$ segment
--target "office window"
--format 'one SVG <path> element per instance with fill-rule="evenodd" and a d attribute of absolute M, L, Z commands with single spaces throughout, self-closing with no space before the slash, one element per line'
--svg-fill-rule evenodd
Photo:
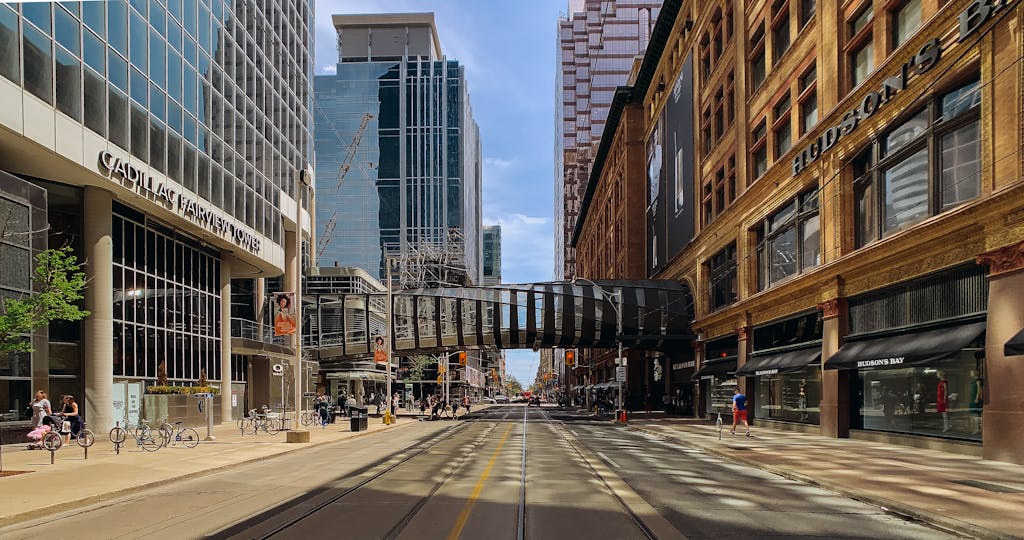
<path fill-rule="evenodd" d="M 766 62 L 764 42 L 764 27 L 760 23 L 751 39 L 751 53 L 749 59 L 750 73 L 750 82 L 751 92 L 759 88 L 763 83 L 766 77 Z"/>
<path fill-rule="evenodd" d="M 800 0 L 800 28 L 804 27 L 814 16 L 816 12 L 816 0 Z"/>
<path fill-rule="evenodd" d="M 706 226 L 729 207 L 735 198 L 736 194 L 735 165 L 735 157 L 731 155 L 714 171 L 713 176 L 704 183 L 701 202 L 702 208 L 702 225 Z"/>
<path fill-rule="evenodd" d="M 752 143 L 751 145 L 752 151 L 751 173 L 753 181 L 761 177 L 767 170 L 768 160 L 766 134 L 767 136 L 766 121 L 763 119 L 755 128 L 751 134 Z"/>
<path fill-rule="evenodd" d="M 737 282 L 736 245 L 734 242 L 712 257 L 706 264 L 709 280 L 709 301 L 712 311 L 727 306 L 736 302 L 737 298 Z"/>
<path fill-rule="evenodd" d="M 82 100 L 81 63 L 74 55 L 58 45 L 56 59 L 56 105 L 59 110 L 78 121 L 82 120 Z"/>
<path fill-rule="evenodd" d="M 905 42 L 920 28 L 922 20 L 921 4 L 921 0 L 908 0 L 892 11 L 892 26 L 893 50 L 899 47 Z"/>
<path fill-rule="evenodd" d="M 773 106 L 773 123 L 774 159 L 778 159 L 790 148 L 792 143 L 791 124 L 791 102 L 788 92 Z"/>
<path fill-rule="evenodd" d="M 956 207 L 980 195 L 980 140 L 979 125 L 980 93 L 979 82 L 975 80 L 952 91 L 931 99 L 925 107 L 874 141 L 851 162 L 854 181 L 855 216 L 858 247 L 915 224 L 928 217 Z"/>
<path fill-rule="evenodd" d="M 24 87 L 30 92 L 48 104 L 53 104 L 53 64 L 52 41 L 38 30 L 28 25 L 23 25 L 23 41 L 24 61 L 22 70 L 24 74 Z"/>
<path fill-rule="evenodd" d="M 807 133 L 817 124 L 818 118 L 818 109 L 816 87 L 816 66 L 812 63 L 810 67 L 806 70 L 799 80 L 800 126 L 800 135 Z"/>
<path fill-rule="evenodd" d="M 780 2 L 773 8 L 774 18 L 772 25 L 772 36 L 773 64 L 778 62 L 790 47 L 791 41 L 791 33 L 788 3 Z"/>
<path fill-rule="evenodd" d="M 874 68 L 872 29 L 873 14 L 871 3 L 867 2 L 862 10 L 847 22 L 848 34 L 849 38 L 845 47 L 849 73 L 850 89 L 854 88 L 863 83 Z"/>
<path fill-rule="evenodd" d="M 758 273 L 760 290 L 764 290 L 781 281 L 804 270 L 821 264 L 820 239 L 820 228 L 817 189 L 799 195 L 790 200 L 780 209 L 768 217 L 757 229 L 758 243 Z"/>
<path fill-rule="evenodd" d="M 0 5 L 0 75 L 16 83 L 21 83 L 20 71 L 19 16 L 6 5 Z"/>

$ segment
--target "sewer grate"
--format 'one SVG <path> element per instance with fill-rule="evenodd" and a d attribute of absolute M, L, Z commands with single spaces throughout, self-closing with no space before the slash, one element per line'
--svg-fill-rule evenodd
<path fill-rule="evenodd" d="M 992 483 L 974 480 L 954 480 L 951 482 L 963 485 L 1000 493 L 1011 493 L 1015 494 L 1020 493 L 1024 493 L 1024 490 L 1019 489 Z"/>

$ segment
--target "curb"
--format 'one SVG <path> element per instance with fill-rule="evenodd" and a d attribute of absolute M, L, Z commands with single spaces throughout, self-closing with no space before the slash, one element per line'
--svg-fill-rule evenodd
<path fill-rule="evenodd" d="M 200 477 L 221 472 L 236 467 L 264 461 L 292 453 L 350 440 L 383 432 L 393 428 L 386 428 L 382 430 L 359 432 L 349 437 L 342 439 L 297 445 L 293 448 L 271 454 L 253 457 L 207 469 L 200 470 L 165 479 L 148 482 L 108 492 L 93 495 L 70 501 L 64 501 L 58 504 L 37 508 L 30 511 L 8 516 L 0 519 L 0 529 L 59 513 L 54 509 L 70 505 L 74 505 L 76 514 L 84 507 L 119 498 L 148 489 L 154 488 L 172 480 L 176 482 L 194 479 Z M 414 424 L 413 420 L 392 425 L 396 428 Z"/>
<path fill-rule="evenodd" d="M 762 463 L 700 442 L 690 441 L 675 435 L 670 435 L 641 427 L 630 426 L 635 430 L 653 435 L 670 439 L 680 444 L 697 449 L 775 474 L 785 478 L 831 491 L 856 500 L 879 507 L 888 512 L 921 522 L 943 531 L 962 536 L 982 539 L 1005 540 L 1017 540 L 1023 537 L 1008 535 L 966 522 L 937 515 L 933 513 L 867 492 L 854 490 L 837 483 L 821 480 L 783 468 Z"/>

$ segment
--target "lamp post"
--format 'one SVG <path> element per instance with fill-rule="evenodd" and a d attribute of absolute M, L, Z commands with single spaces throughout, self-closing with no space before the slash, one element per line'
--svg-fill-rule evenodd
<path fill-rule="evenodd" d="M 612 292 L 608 292 L 602 287 L 591 280 L 584 278 L 574 278 L 573 283 L 580 281 L 586 282 L 593 286 L 601 295 L 603 299 L 615 298 L 617 304 L 611 304 L 616 314 L 616 338 L 618 354 L 616 362 L 617 365 L 624 362 L 623 356 L 622 329 L 622 289 Z M 618 380 L 617 410 L 621 412 L 623 405 L 623 381 Z M 588 405 L 590 394 L 588 391 Z M 591 366 L 593 361 L 588 362 Z"/>
<path fill-rule="evenodd" d="M 385 259 L 386 265 L 386 272 L 387 292 L 385 312 L 386 310 L 386 337 L 385 341 L 386 357 L 386 400 L 385 423 L 390 424 L 395 420 L 391 417 L 392 405 L 392 350 L 393 336 L 392 303 L 393 299 L 392 282 L 392 268 L 396 259 L 389 257 Z"/>

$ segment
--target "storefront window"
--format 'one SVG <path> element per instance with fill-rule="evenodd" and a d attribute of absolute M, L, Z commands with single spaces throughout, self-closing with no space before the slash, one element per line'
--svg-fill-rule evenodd
<path fill-rule="evenodd" d="M 809 367 L 802 372 L 757 376 L 755 401 L 755 418 L 792 422 L 815 424 L 820 424 L 821 376 L 821 367 Z"/>
<path fill-rule="evenodd" d="M 855 426 L 863 429 L 974 440 L 981 441 L 983 371 L 984 357 L 981 351 L 969 348 L 946 360 L 897 369 L 859 370 L 855 383 L 855 403 L 860 403 L 859 410 L 854 417 Z"/>

